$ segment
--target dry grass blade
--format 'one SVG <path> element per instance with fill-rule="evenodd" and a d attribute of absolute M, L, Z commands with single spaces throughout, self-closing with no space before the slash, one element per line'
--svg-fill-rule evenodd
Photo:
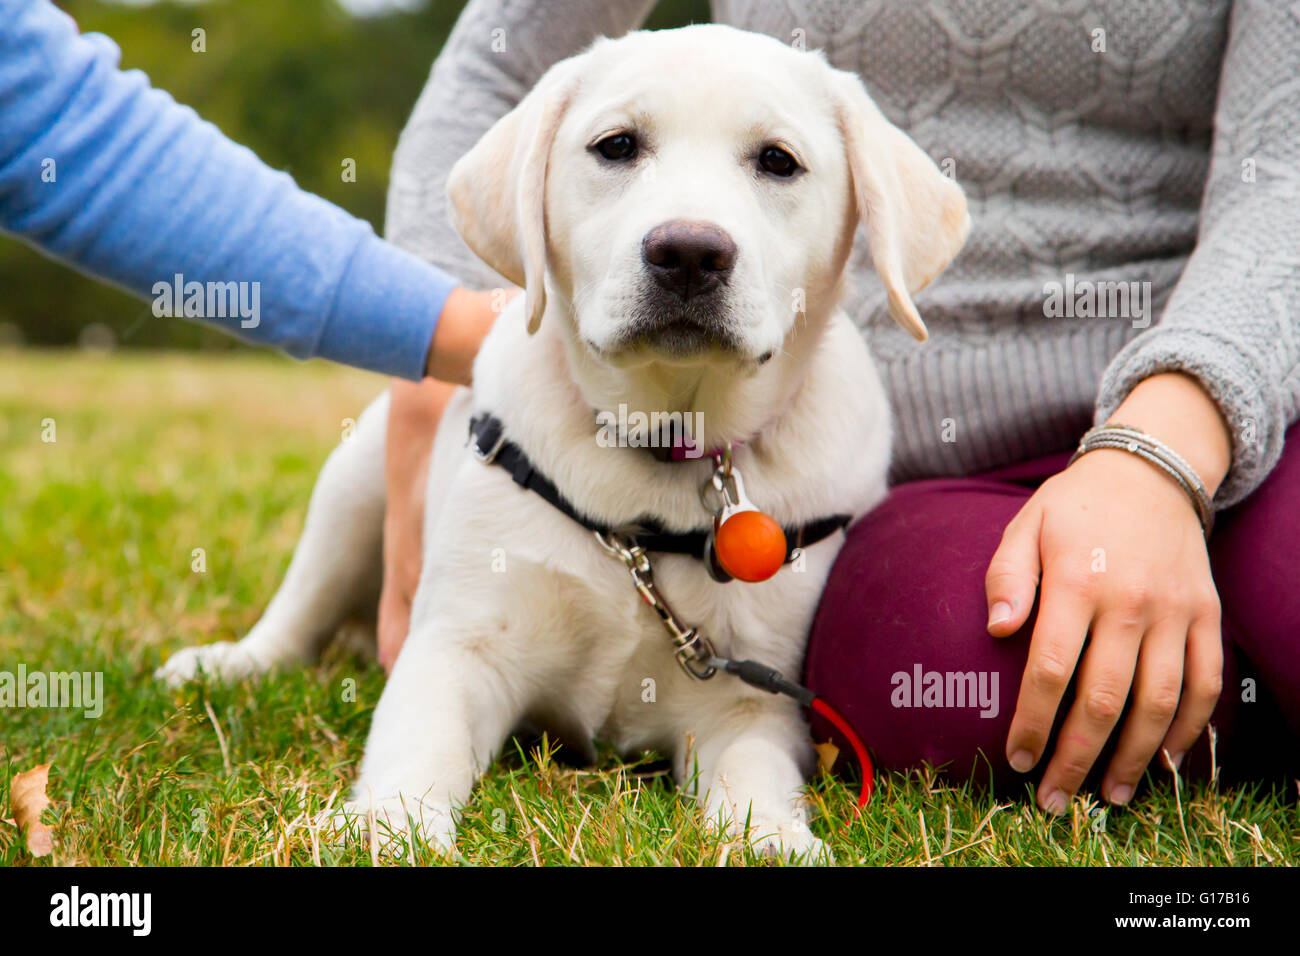
<path fill-rule="evenodd" d="M 227 741 L 210 702 L 205 699 L 204 706 L 207 715 L 215 731 L 222 757 L 224 769 L 227 777 L 231 776 L 232 769 Z"/>

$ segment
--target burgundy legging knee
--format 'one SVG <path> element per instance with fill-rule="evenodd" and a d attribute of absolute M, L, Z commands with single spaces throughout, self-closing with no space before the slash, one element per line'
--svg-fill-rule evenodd
<path fill-rule="evenodd" d="M 1005 749 L 1035 616 L 1013 637 L 995 640 L 986 631 L 985 573 L 1005 527 L 1041 482 L 1064 467 L 1069 456 L 1057 455 L 970 478 L 927 480 L 901 485 L 853 527 L 830 576 L 810 638 L 805 680 L 845 715 L 868 744 L 880 769 L 940 767 L 954 778 L 991 782 L 1001 790 L 1037 778 L 1046 758 L 1026 777 L 1013 772 L 1006 761 Z M 1224 689 L 1211 723 L 1216 735 L 1215 759 L 1226 780 L 1256 778 L 1295 771 L 1300 751 L 1300 428 L 1291 430 L 1282 460 L 1264 484 L 1247 500 L 1220 515 L 1210 545 L 1212 571 L 1223 609 Z M 1209 732 L 1185 759 L 1184 770 L 1195 777 L 1210 772 Z M 1086 783 L 1095 788 L 1118 732 Z M 830 734 L 828 725 L 814 721 L 818 736 Z"/>

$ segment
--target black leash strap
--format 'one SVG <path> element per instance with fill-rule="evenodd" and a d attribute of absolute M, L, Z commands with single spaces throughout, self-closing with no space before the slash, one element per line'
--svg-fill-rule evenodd
<path fill-rule="evenodd" d="M 539 495 L 554 507 L 590 531 L 608 534 L 616 530 L 633 533 L 637 541 L 646 551 L 689 555 L 703 559 L 710 529 L 686 532 L 668 532 L 654 519 L 645 519 L 632 528 L 614 528 L 593 520 L 576 509 L 547 477 L 536 469 L 521 448 L 505 438 L 504 423 L 487 413 L 471 418 L 469 425 L 469 442 L 475 456 L 481 463 L 503 467 L 520 487 Z M 844 528 L 850 520 L 849 515 L 832 515 L 797 527 L 784 529 L 787 543 L 787 563 L 798 549 L 816 544 Z"/>

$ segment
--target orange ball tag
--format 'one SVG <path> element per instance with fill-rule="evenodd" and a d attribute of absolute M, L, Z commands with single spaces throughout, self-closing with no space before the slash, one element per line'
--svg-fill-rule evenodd
<path fill-rule="evenodd" d="M 785 562 L 787 555 L 787 542 L 782 528 L 771 516 L 755 509 L 735 512 L 723 518 L 716 528 L 713 538 L 714 553 L 722 569 L 735 578 L 751 583 L 764 581 L 775 575 Z"/>
<path fill-rule="evenodd" d="M 731 444 L 714 454 L 714 471 L 701 489 L 701 502 L 714 515 L 713 532 L 709 537 L 705 556 L 710 575 L 720 582 L 736 579 L 752 583 L 768 580 L 780 570 L 788 555 L 787 541 L 782 527 L 769 515 L 756 508 L 746 495 L 740 471 L 733 466 Z"/>

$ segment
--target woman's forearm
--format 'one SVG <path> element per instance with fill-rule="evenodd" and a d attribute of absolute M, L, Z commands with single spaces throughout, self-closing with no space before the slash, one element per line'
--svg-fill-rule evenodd
<path fill-rule="evenodd" d="M 1195 378 L 1181 373 L 1172 372 L 1155 375 L 1140 382 L 1109 417 L 1107 422 L 1134 426 L 1171 446 L 1196 470 L 1211 498 L 1224 479 L 1232 462 L 1232 436 L 1218 406 Z"/>
<path fill-rule="evenodd" d="M 1300 284 L 1294 281 L 1295 264 L 1300 258 L 1293 179 L 1285 173 L 1300 164 L 1300 85 L 1278 79 L 1300 75 L 1300 28 L 1292 6 L 1272 3 L 1235 3 L 1219 80 L 1211 167 L 1199 211 L 1198 240 L 1156 326 L 1136 336 L 1114 357 L 1099 387 L 1098 418 L 1117 418 L 1116 405 L 1159 372 L 1182 370 L 1202 381 L 1228 420 L 1233 434 L 1231 468 L 1217 485 L 1216 507 L 1225 508 L 1240 502 L 1262 483 L 1281 456 L 1285 433 L 1300 403 Z M 1174 434 L 1168 443 L 1182 453 Z"/>

